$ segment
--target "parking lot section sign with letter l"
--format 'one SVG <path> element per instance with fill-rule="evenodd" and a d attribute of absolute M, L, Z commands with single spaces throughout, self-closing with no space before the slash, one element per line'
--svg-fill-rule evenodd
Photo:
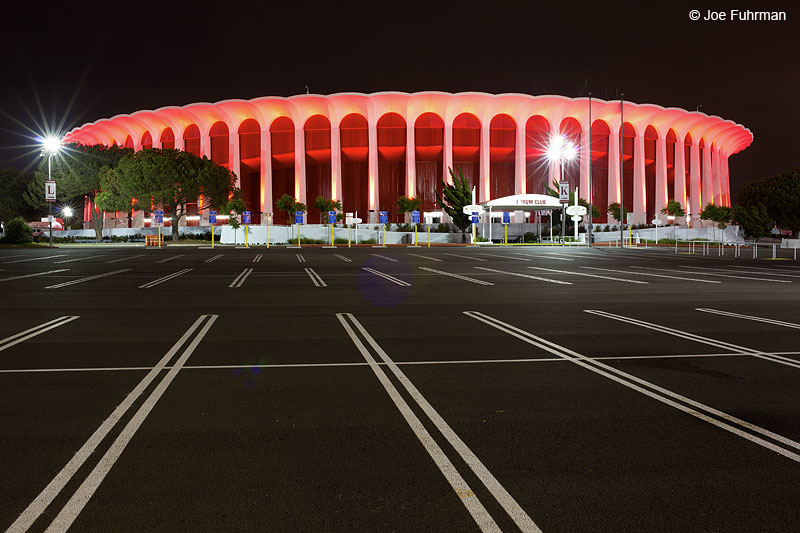
<path fill-rule="evenodd" d="M 56 182 L 53 180 L 45 180 L 45 202 L 52 203 L 56 202 Z"/>

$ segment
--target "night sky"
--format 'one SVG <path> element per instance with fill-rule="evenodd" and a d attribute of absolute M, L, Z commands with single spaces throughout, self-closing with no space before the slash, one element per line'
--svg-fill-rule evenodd
<path fill-rule="evenodd" d="M 435 3 L 394 2 L 361 4 L 350 2 L 303 3 L 263 1 L 253 5 L 217 1 L 212 9 L 204 3 L 171 2 L 100 4 L 62 2 L 56 7 L 36 2 L 5 8 L 0 27 L 0 166 L 26 167 L 34 158 L 19 146 L 31 144 L 36 124 L 62 125 L 62 132 L 101 118 L 164 106 L 266 96 L 290 96 L 304 93 L 307 84 L 311 93 L 441 90 L 585 96 L 590 90 L 596 98 L 614 99 L 622 89 L 626 100 L 701 111 L 740 123 L 754 132 L 754 144 L 729 160 L 733 195 L 742 183 L 800 166 L 798 143 L 800 68 L 800 8 L 789 9 L 785 22 L 692 22 L 690 10 L 721 9 L 718 2 L 597 3 L 593 8 L 561 1 L 544 8 L 535 2 Z M 767 1 L 749 9 L 784 10 L 788 7 Z"/>

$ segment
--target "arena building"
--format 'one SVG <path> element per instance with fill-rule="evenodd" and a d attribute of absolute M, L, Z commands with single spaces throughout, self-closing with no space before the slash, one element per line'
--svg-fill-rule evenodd
<path fill-rule="evenodd" d="M 377 220 L 377 211 L 389 211 L 391 222 L 400 222 L 396 201 L 401 195 L 420 198 L 424 212 L 437 211 L 434 191 L 449 168 L 460 169 L 477 191 L 479 203 L 512 194 L 539 193 L 559 178 L 559 165 L 545 156 L 550 137 L 560 135 L 576 145 L 579 157 L 564 168 L 565 179 L 604 213 L 596 223 L 606 223 L 606 206 L 621 199 L 639 223 L 650 222 L 670 199 L 676 199 L 696 217 L 704 204 L 730 205 L 728 158 L 751 144 L 754 135 L 744 126 L 716 116 L 656 105 L 582 98 L 509 94 L 421 92 L 417 93 L 384 92 L 371 94 L 351 93 L 230 100 L 140 111 L 90 123 L 70 131 L 64 141 L 91 144 L 122 145 L 137 150 L 155 147 L 180 149 L 209 158 L 233 170 L 255 223 L 286 223 L 285 214 L 276 211 L 274 202 L 286 192 L 309 205 L 309 223 L 320 219 L 312 204 L 317 196 L 342 200 L 344 210 L 371 222 Z M 149 224 L 149 213 L 136 212 L 132 217 L 108 214 L 117 221 L 110 225 L 140 227 Z M 186 225 L 206 225 L 208 216 L 201 199 L 189 209 Z"/>

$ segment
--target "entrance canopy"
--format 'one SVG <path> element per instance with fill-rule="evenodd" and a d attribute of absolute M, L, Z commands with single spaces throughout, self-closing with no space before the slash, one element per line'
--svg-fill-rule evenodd
<path fill-rule="evenodd" d="M 488 201 L 481 204 L 486 210 L 499 211 L 512 211 L 516 210 L 531 211 L 561 209 L 562 205 L 557 197 L 539 194 L 517 194 Z"/>

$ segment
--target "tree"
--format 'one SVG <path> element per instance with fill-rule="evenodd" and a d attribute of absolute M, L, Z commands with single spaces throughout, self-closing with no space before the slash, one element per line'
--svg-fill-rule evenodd
<path fill-rule="evenodd" d="M 622 212 L 620 215 L 620 204 L 617 202 L 613 202 L 615 203 L 609 204 L 607 211 L 610 216 L 614 219 L 621 223 L 622 223 L 627 216 L 628 210 L 622 207 Z"/>
<path fill-rule="evenodd" d="M 7 225 L 11 220 L 17 217 L 25 217 L 34 215 L 33 210 L 25 201 L 24 197 L 29 185 L 34 179 L 34 174 L 24 172 L 12 167 L 0 169 L 0 221 L 3 225 Z M 40 191 L 40 197 L 44 196 L 44 187 Z"/>
<path fill-rule="evenodd" d="M 2 241 L 9 244 L 23 244 L 31 242 L 33 230 L 20 216 L 9 221 L 5 225 L 5 229 Z"/>
<path fill-rule="evenodd" d="M 306 204 L 297 202 L 296 199 L 288 194 L 284 194 L 276 203 L 276 208 L 277 210 L 286 212 L 288 216 L 290 225 L 294 221 L 295 213 L 298 212 L 306 212 L 307 208 Z"/>
<path fill-rule="evenodd" d="M 734 209 L 734 219 L 742 228 L 746 235 L 757 240 L 762 237 L 769 235 L 772 225 L 772 221 L 769 215 L 766 207 L 762 202 L 754 206 L 747 207 L 737 204 Z"/>
<path fill-rule="evenodd" d="M 138 209 L 151 211 L 151 205 L 161 207 L 171 216 L 173 241 L 179 241 L 179 221 L 186 213 L 186 204 L 195 202 L 202 195 L 204 199 L 204 209 L 219 209 L 227 206 L 229 199 L 236 193 L 235 184 L 236 178 L 233 172 L 205 157 L 200 158 L 190 153 L 169 149 L 145 149 L 122 158 L 114 172 L 107 172 L 104 184 L 108 187 L 101 198 L 102 205 L 115 205 L 119 202 L 133 201 Z M 116 182 L 110 183 L 112 177 Z"/>
<path fill-rule="evenodd" d="M 397 199 L 398 210 L 400 215 L 402 215 L 408 212 L 419 211 L 421 206 L 421 200 L 417 198 L 402 196 Z"/>
<path fill-rule="evenodd" d="M 684 210 L 679 202 L 673 199 L 668 201 L 667 205 L 661 209 L 660 213 L 670 216 L 676 217 L 684 217 L 686 214 Z"/>
<path fill-rule="evenodd" d="M 470 218 L 462 211 L 464 207 L 472 204 L 472 196 L 467 179 L 464 175 L 463 170 L 459 168 L 459 174 L 457 177 L 451 168 L 448 168 L 453 184 L 446 183 L 443 178 L 441 179 L 442 193 L 435 191 L 437 202 L 445 211 L 450 217 L 455 225 L 463 232 L 470 226 L 471 222 Z"/>
<path fill-rule="evenodd" d="M 328 212 L 336 210 L 339 213 L 342 209 L 342 205 L 340 200 L 325 199 L 321 194 L 315 199 L 314 206 L 320 213 L 320 223 L 326 223 Z M 337 221 L 339 218 L 340 212 L 337 217 Z"/>
<path fill-rule="evenodd" d="M 760 212 L 760 206 L 765 207 L 769 218 L 778 227 L 790 229 L 795 237 L 800 231 L 800 172 L 797 168 L 777 176 L 746 183 L 742 187 L 737 195 L 737 207 L 742 207 L 737 213 L 741 212 L 743 217 L 747 219 L 755 212 Z"/>
<path fill-rule="evenodd" d="M 730 221 L 731 215 L 731 208 L 724 206 L 717 206 L 710 202 L 701 212 L 700 215 L 701 220 L 709 220 L 716 223 L 719 228 L 723 230 L 727 227 L 727 223 Z"/>

